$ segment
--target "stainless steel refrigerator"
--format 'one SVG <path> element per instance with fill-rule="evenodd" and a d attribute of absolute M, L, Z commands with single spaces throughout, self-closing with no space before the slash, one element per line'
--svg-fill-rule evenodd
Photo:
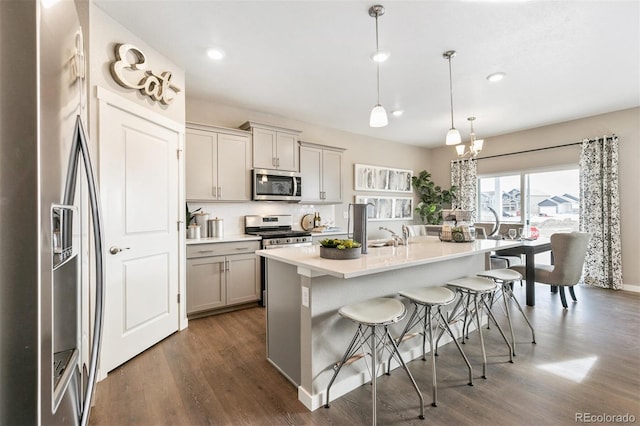
<path fill-rule="evenodd" d="M 0 0 L 0 368 L 0 425 L 87 424 L 94 388 L 102 325 L 103 283 L 102 254 L 99 202 L 86 133 L 87 101 L 83 37 L 74 0 Z"/>

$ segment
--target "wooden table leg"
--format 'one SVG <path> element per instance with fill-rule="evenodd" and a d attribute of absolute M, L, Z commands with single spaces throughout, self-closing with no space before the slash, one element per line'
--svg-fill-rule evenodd
<path fill-rule="evenodd" d="M 525 275 L 526 279 L 526 305 L 531 306 L 535 306 L 535 255 L 532 250 L 525 253 L 526 272 Z"/>

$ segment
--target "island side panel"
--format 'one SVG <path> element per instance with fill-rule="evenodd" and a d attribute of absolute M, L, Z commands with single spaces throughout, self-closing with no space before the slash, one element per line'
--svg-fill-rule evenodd
<path fill-rule="evenodd" d="M 310 324 L 310 330 L 302 332 L 309 334 L 309 347 L 302 350 L 302 389 L 311 396 L 312 403 L 310 409 L 314 409 L 324 403 L 326 387 L 333 373 L 333 365 L 341 358 L 357 327 L 355 323 L 340 317 L 337 311 L 342 306 L 376 297 L 396 297 L 403 301 L 407 307 L 407 315 L 403 321 L 389 328 L 393 337 L 397 337 L 401 332 L 413 308 L 407 301 L 397 295 L 397 291 L 424 286 L 441 286 L 448 280 L 475 274 L 484 270 L 485 253 L 479 253 L 459 258 L 348 279 L 325 276 L 309 278 L 303 277 L 310 287 L 310 308 L 301 311 L 301 322 Z M 332 388 L 332 400 L 354 389 L 369 380 L 364 361 L 358 361 L 342 370 Z M 421 356 L 420 339 L 413 339 L 403 343 L 401 350 L 406 361 Z"/>
<path fill-rule="evenodd" d="M 266 270 L 267 278 L 266 284 L 267 296 L 267 359 L 279 369 L 295 386 L 301 384 L 301 316 L 300 312 L 301 304 L 301 294 L 300 277 L 296 271 L 297 267 L 271 259 L 267 259 L 267 266 Z"/>

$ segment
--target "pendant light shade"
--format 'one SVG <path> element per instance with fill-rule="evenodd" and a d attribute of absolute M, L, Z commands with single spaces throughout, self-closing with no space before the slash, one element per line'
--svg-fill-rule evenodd
<path fill-rule="evenodd" d="M 378 104 L 372 110 L 370 116 L 370 124 L 369 122 L 370 127 L 385 127 L 388 123 L 388 119 L 386 111 L 382 105 Z"/>
<path fill-rule="evenodd" d="M 375 59 L 377 72 L 377 103 L 373 108 L 370 115 L 370 127 L 385 127 L 388 123 L 388 119 L 386 111 L 380 103 L 380 61 Z M 381 53 L 379 49 L 378 24 L 378 17 L 384 14 L 385 11 L 383 5 L 374 5 L 369 10 L 369 15 L 375 18 L 376 26 L 376 58 Z"/>
<path fill-rule="evenodd" d="M 445 141 L 446 145 L 456 145 L 461 143 L 461 137 L 460 132 L 456 129 L 454 125 L 453 114 L 453 94 L 452 81 L 451 62 L 451 58 L 457 54 L 454 50 L 443 52 L 443 58 L 447 59 L 449 64 L 449 70 L 450 92 L 451 118 L 451 127 L 447 133 Z"/>
<path fill-rule="evenodd" d="M 446 139 L 445 141 L 446 145 L 457 145 L 461 143 L 461 137 L 460 132 L 456 129 L 452 127 L 447 133 L 446 135 Z"/>

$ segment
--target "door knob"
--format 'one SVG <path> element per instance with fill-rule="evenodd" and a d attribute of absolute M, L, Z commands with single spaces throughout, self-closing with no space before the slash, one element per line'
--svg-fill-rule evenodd
<path fill-rule="evenodd" d="M 117 254 L 121 251 L 131 249 L 128 247 L 121 248 L 114 246 L 113 246 L 109 249 L 109 253 L 113 255 Z"/>

